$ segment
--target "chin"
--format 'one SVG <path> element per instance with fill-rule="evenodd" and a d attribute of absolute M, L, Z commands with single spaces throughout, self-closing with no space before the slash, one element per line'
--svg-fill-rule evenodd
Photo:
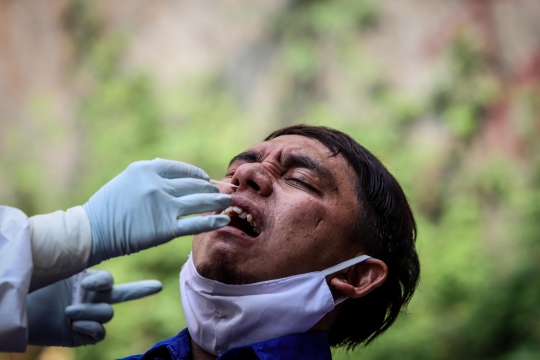
<path fill-rule="evenodd" d="M 236 285 L 242 285 L 256 282 L 255 278 L 250 274 L 240 271 L 237 266 L 236 263 L 223 261 L 206 261 L 196 266 L 197 272 L 202 276 L 208 279 L 214 280 L 225 284 Z"/>

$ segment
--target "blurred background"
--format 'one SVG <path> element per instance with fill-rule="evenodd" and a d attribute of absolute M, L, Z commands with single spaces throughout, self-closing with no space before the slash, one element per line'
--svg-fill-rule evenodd
<path fill-rule="evenodd" d="M 162 0 L 156 1 L 0 0 L 0 203 L 21 208 L 30 216 L 82 204 L 100 187 L 134 161 L 159 157 L 181 160 L 204 168 L 212 178 L 222 178 L 229 159 L 279 127 L 299 123 L 330 126 L 348 133 L 378 156 L 403 185 L 419 224 L 418 248 L 422 265 L 421 283 L 407 311 L 385 335 L 369 346 L 351 353 L 334 350 L 335 359 L 539 359 L 540 351 L 540 2 L 536 0 L 259 0 Z M 156 249 L 99 265 L 112 272 L 117 283 L 153 278 L 163 281 L 164 291 L 149 298 L 115 306 L 115 317 L 107 326 L 107 339 L 98 345 L 75 349 L 30 348 L 26 355 L 2 354 L 0 359 L 110 359 L 143 352 L 158 341 L 176 334 L 185 326 L 179 296 L 178 273 L 190 250 L 191 238 L 185 237 Z"/>

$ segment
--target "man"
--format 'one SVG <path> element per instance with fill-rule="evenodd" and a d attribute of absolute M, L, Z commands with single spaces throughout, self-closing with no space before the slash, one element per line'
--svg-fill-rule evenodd
<path fill-rule="evenodd" d="M 180 276 L 182 303 L 188 327 L 176 336 L 157 344 L 144 355 L 133 356 L 129 359 L 276 359 L 331 359 L 330 346 L 343 346 L 351 348 L 368 343 L 391 326 L 414 292 L 419 278 L 419 262 L 415 247 L 416 228 L 413 216 L 402 190 L 394 178 L 374 156 L 347 135 L 329 128 L 298 125 L 276 131 L 263 141 L 232 159 L 224 180 L 237 187 L 220 186 L 220 192 L 232 195 L 232 206 L 222 212 L 232 218 L 227 226 L 215 231 L 195 236 L 191 255 Z"/>

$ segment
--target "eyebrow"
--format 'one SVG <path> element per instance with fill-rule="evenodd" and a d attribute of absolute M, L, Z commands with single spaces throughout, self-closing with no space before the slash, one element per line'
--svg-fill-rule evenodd
<path fill-rule="evenodd" d="M 232 159 L 229 164 L 229 166 L 233 164 L 233 163 L 237 161 L 256 162 L 261 162 L 263 158 L 263 155 L 259 152 L 252 150 L 248 150 L 246 151 L 241 153 L 232 158 Z"/>
<path fill-rule="evenodd" d="M 279 160 L 282 166 L 290 168 L 304 168 L 313 171 L 318 174 L 322 181 L 328 183 L 335 188 L 335 178 L 330 170 L 318 160 L 306 155 L 298 154 L 287 154 Z M 263 156 L 260 152 L 252 150 L 243 152 L 236 156 L 230 161 L 229 166 L 237 161 L 256 162 L 262 162 Z"/>
<path fill-rule="evenodd" d="M 324 165 L 319 161 L 308 156 L 299 154 L 289 154 L 282 158 L 281 161 L 282 165 L 286 167 L 297 168 L 304 168 L 313 171 L 319 175 L 323 181 L 327 182 L 331 184 L 335 184 L 335 180 L 333 175 L 331 171 Z"/>

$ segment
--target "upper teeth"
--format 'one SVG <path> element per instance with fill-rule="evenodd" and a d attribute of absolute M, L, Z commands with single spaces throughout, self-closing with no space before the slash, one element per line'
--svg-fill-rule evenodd
<path fill-rule="evenodd" d="M 259 229 L 256 227 L 256 223 L 252 215 L 247 212 L 241 208 L 237 206 L 230 206 L 221 212 L 221 214 L 224 214 L 230 216 L 234 213 L 238 214 L 239 217 L 248 221 L 253 228 L 254 231 L 258 234 L 260 233 Z"/>

